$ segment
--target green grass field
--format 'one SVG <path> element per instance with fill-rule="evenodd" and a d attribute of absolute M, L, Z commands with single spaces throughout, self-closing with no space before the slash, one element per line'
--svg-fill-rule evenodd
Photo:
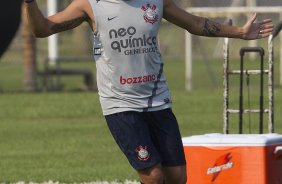
<path fill-rule="evenodd" d="M 132 171 L 126 160 L 117 147 L 108 130 L 99 105 L 97 92 L 87 92 L 66 90 L 62 92 L 41 92 L 37 93 L 9 92 L 0 93 L 0 183 L 7 183 L 21 181 L 29 182 L 57 181 L 67 183 L 97 181 L 101 180 L 106 181 L 122 181 L 126 179 L 133 180 L 137 179 L 136 173 Z M 222 114 L 223 110 L 222 67 L 220 62 L 212 63 L 218 86 L 213 85 L 202 62 L 194 62 L 194 89 L 190 92 L 184 91 L 184 63 L 179 61 L 165 63 L 165 71 L 173 98 L 173 109 L 178 119 L 181 131 L 183 137 L 192 135 L 218 132 L 222 134 L 223 124 Z M 7 67 L 5 63 L 0 63 L 0 83 L 2 90 L 12 91 L 21 85 L 21 66 Z M 275 88 L 275 128 L 277 133 L 282 133 L 282 123 L 281 108 L 282 97 L 280 88 Z M 82 86 L 82 78 L 72 79 L 63 78 L 67 90 Z M 237 116 L 233 115 L 230 124 L 231 133 L 238 133 Z M 258 133 L 257 117 L 255 115 L 252 119 L 252 133 Z M 246 117 L 245 133 L 248 133 L 248 125 Z M 231 104 L 237 104 L 237 98 L 234 98 Z M 251 99 L 252 104 L 257 104 L 256 99 Z M 254 87 L 253 96 L 257 95 Z M 265 122 L 265 132 L 267 132 L 267 126 Z"/>

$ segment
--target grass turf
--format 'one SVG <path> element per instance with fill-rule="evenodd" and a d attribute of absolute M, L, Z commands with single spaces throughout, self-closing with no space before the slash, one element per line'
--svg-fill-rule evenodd
<path fill-rule="evenodd" d="M 39 93 L 0 93 L 0 182 L 5 182 L 30 181 L 39 182 L 51 180 L 69 183 L 74 182 L 105 181 L 122 181 L 126 179 L 136 180 L 137 176 L 132 170 L 126 160 L 117 147 L 108 130 L 99 105 L 98 96 L 95 92 L 71 92 L 49 93 L 43 92 Z M 222 86 L 212 86 L 205 71 L 204 66 L 196 63 L 194 77 L 195 79 L 194 90 L 189 93 L 184 90 L 184 62 L 167 62 L 165 69 L 173 98 L 173 108 L 179 122 L 182 136 L 186 136 L 216 132 L 222 133 L 222 105 L 223 101 L 222 94 Z M 282 99 L 281 93 L 279 87 L 275 91 L 275 125 L 277 133 L 282 133 L 282 116 L 278 113 L 282 111 L 280 103 Z M 221 64 L 215 64 L 216 76 L 220 84 L 222 74 L 219 72 Z M 237 133 L 236 116 L 231 123 L 231 133 Z M 258 127 L 254 118 L 252 122 L 253 133 L 256 133 Z M 245 124 L 246 130 L 249 124 Z M 13 81 L 6 78 L 6 81 Z M 234 102 L 236 105 L 236 98 Z M 4 80 L 3 76 L 0 77 Z"/>

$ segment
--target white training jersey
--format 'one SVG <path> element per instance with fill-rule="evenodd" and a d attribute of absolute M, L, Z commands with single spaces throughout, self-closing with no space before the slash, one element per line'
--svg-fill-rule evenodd
<path fill-rule="evenodd" d="M 119 112 L 128 111 L 137 111 L 141 112 L 148 111 L 160 110 L 171 106 L 171 98 L 163 72 L 163 63 L 159 49 L 157 36 L 163 13 L 163 0 L 89 0 L 92 8 L 96 25 L 96 29 L 93 34 L 94 39 L 93 41 L 94 57 L 96 62 L 97 74 L 97 82 L 101 106 L 102 106 L 103 114 L 107 115 Z"/>

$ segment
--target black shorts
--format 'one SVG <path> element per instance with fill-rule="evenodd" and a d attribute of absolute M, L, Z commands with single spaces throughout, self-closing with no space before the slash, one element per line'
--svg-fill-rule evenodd
<path fill-rule="evenodd" d="M 123 112 L 105 116 L 109 128 L 115 140 L 134 169 L 139 170 L 151 167 L 159 163 L 165 166 L 179 166 L 186 165 L 182 141 L 177 121 L 171 109 L 165 109 L 160 111 L 148 112 L 137 112 L 133 111 Z"/>

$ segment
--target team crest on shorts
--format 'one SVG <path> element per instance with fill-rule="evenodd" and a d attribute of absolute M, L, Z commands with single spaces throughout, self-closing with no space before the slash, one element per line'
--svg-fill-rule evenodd
<path fill-rule="evenodd" d="M 147 149 L 147 146 L 144 146 L 144 147 L 140 145 L 139 147 L 134 150 L 138 153 L 138 159 L 142 161 L 147 161 L 149 159 L 150 155 Z"/>
<path fill-rule="evenodd" d="M 145 5 L 147 6 L 142 6 L 142 8 L 140 8 L 144 11 L 144 15 L 143 16 L 145 21 L 149 23 L 153 24 L 158 21 L 158 10 L 156 5 L 152 5 L 152 6 L 149 4 Z"/>

